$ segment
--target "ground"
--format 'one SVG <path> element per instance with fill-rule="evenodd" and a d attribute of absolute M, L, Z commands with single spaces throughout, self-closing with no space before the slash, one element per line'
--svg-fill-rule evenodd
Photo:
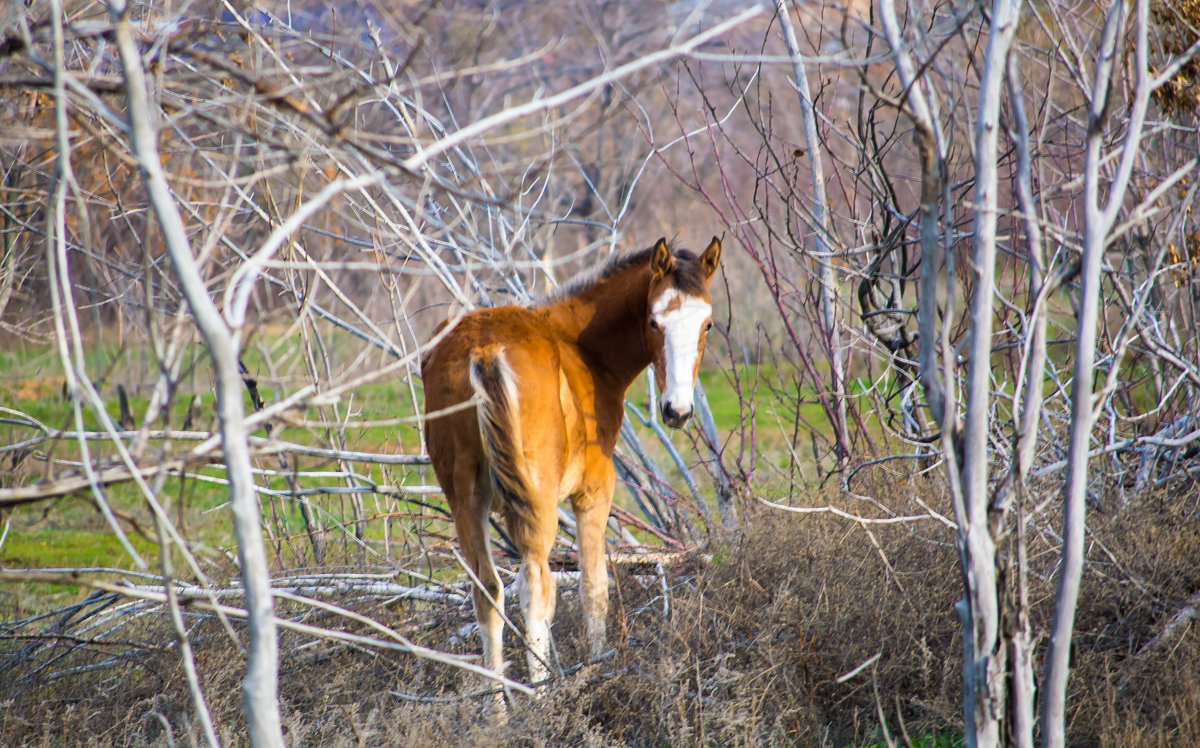
<path fill-rule="evenodd" d="M 906 733 L 915 745 L 956 745 L 961 734 L 961 644 L 953 604 L 961 594 L 957 560 L 948 528 L 933 520 L 871 527 L 828 515 L 792 515 L 746 506 L 745 531 L 665 567 L 665 580 L 644 569 L 617 568 L 610 625 L 614 654 L 604 661 L 579 667 L 580 620 L 572 591 L 564 583 L 554 632 L 565 677 L 532 699 L 518 697 L 505 725 L 488 716 L 484 697 L 460 697 L 483 686 L 444 665 L 405 655 L 282 635 L 281 702 L 289 742 L 298 745 L 881 745 Z M 1070 740 L 1077 745 L 1184 745 L 1200 740 L 1200 645 L 1187 617 L 1186 602 L 1200 586 L 1200 546 L 1192 508 L 1165 494 L 1147 496 L 1119 508 L 1093 507 L 1091 540 L 1070 685 Z M 104 649 L 67 636 L 55 641 L 55 621 L 22 628 L 33 639 L 3 638 L 0 739 L 5 745 L 166 744 L 200 738 L 167 621 L 157 614 L 126 625 L 121 642 Z M 472 655 L 480 643 L 464 629 L 473 618 L 468 604 L 402 604 L 360 596 L 335 601 L 373 617 L 423 645 Z M 241 659 L 215 619 L 193 630 L 197 661 L 209 705 L 227 742 L 236 743 L 240 728 Z M 1054 578 L 1035 574 L 1030 578 L 1035 631 L 1045 631 Z M 937 496 L 937 484 L 897 481 L 890 496 Z M 523 677 L 523 659 L 509 636 L 510 676 Z M 345 620 L 309 613 L 305 622 L 354 629 Z M 1030 545 L 1035 564 L 1049 561 L 1036 540 Z M 808 498 L 844 502 L 833 492 Z M 841 677 L 874 658 L 872 664 L 848 678 Z"/>

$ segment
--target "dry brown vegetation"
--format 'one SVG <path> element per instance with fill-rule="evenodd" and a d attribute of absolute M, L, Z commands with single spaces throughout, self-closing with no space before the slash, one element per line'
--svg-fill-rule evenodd
<path fill-rule="evenodd" d="M 761 509 L 751 512 L 747 533 L 709 562 L 697 556 L 667 567 L 668 613 L 655 576 L 620 570 L 609 627 L 615 634 L 616 654 L 607 661 L 578 668 L 580 623 L 572 590 L 563 591 L 554 635 L 568 676 L 532 701 L 520 698 L 506 726 L 492 725 L 477 698 L 459 696 L 481 686 L 447 668 L 402 655 L 282 636 L 281 704 L 288 741 L 297 745 L 746 745 L 859 745 L 881 743 L 880 714 L 896 738 L 952 740 L 961 728 L 961 639 L 953 607 L 962 589 L 952 534 L 936 521 L 868 526 L 825 515 L 783 515 Z M 1134 506 L 1094 513 L 1076 640 L 1068 734 L 1075 745 L 1189 745 L 1200 739 L 1200 643 L 1190 622 L 1158 640 L 1200 584 L 1200 542 L 1194 522 L 1196 500 L 1160 493 L 1141 497 Z M 123 635 L 131 641 L 98 646 L 71 639 L 72 624 L 59 627 L 62 638 L 32 658 L 18 655 L 27 642 L 5 638 L 0 696 L 0 741 L 7 745 L 137 745 L 198 740 L 177 654 L 149 644 L 170 640 L 162 616 L 150 616 Z M 194 631 L 197 662 L 222 738 L 236 745 L 240 732 L 242 659 L 212 619 Z M 473 618 L 469 605 L 410 605 L 360 599 L 343 602 L 428 646 L 476 653 L 477 642 L 456 635 Z M 916 495 L 947 512 L 947 499 L 935 482 L 899 480 L 872 488 L 896 498 L 896 506 L 917 513 Z M 1050 581 L 1054 553 L 1034 553 L 1034 629 L 1044 627 L 1053 591 Z M 122 662 L 95 672 L 56 677 L 62 671 L 115 657 Z M 838 678 L 878 655 L 876 662 L 842 683 Z M 510 645 L 514 674 L 520 677 L 524 658 Z M 57 626 L 49 620 L 36 628 L 48 641 Z M 853 503 L 832 494 L 824 497 L 850 510 Z"/>

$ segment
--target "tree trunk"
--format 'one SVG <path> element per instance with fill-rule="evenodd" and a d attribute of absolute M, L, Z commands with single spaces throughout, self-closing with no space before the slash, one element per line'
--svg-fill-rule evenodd
<path fill-rule="evenodd" d="M 182 221 L 172 197 L 157 150 L 156 134 L 141 57 L 130 28 L 128 7 L 123 0 L 111 0 L 110 7 L 116 26 L 116 38 L 126 84 L 130 146 L 142 174 L 152 206 L 161 229 L 166 251 L 178 277 L 184 295 L 209 350 L 216 376 L 218 417 L 230 489 L 230 497 L 248 616 L 250 644 L 247 673 L 243 686 L 243 706 L 252 745 L 273 747 L 284 745 L 277 699 L 277 642 L 268 564 L 261 536 L 259 509 L 252 477 L 242 398 L 242 385 L 234 339 L 216 307 L 197 268 Z"/>
<path fill-rule="evenodd" d="M 821 157 L 821 148 L 806 69 L 785 0 L 775 0 L 776 11 L 787 50 L 792 59 L 793 76 L 800 102 L 800 108 L 812 189 L 814 241 L 820 288 L 821 316 L 821 336 L 831 368 L 832 411 L 829 415 L 832 423 L 839 464 L 844 463 L 850 456 L 846 403 L 844 363 L 840 330 L 837 315 L 837 284 L 827 239 L 828 223 L 826 212 L 827 201 L 824 170 Z"/>

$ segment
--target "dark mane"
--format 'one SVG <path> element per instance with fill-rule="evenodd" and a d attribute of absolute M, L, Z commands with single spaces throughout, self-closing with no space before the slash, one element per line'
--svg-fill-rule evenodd
<path fill-rule="evenodd" d="M 612 255 L 604 264 L 581 273 L 565 283 L 548 295 L 535 302 L 535 307 L 549 306 L 569 298 L 574 298 L 605 281 L 618 275 L 630 268 L 648 263 L 653 247 L 628 253 Z M 672 247 L 671 250 L 676 260 L 675 270 L 673 274 L 674 286 L 685 294 L 699 295 L 704 292 L 704 275 L 697 257 L 692 251 Z"/>

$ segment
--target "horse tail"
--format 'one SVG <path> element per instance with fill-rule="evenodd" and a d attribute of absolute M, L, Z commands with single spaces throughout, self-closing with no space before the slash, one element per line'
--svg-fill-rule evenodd
<path fill-rule="evenodd" d="M 490 477 L 496 493 L 501 497 L 504 513 L 511 520 L 523 520 L 528 514 L 528 480 L 523 465 L 520 420 L 517 413 L 518 397 L 516 377 L 500 345 L 490 345 L 473 350 L 470 357 L 469 368 L 470 381 L 478 400 L 477 415 L 483 449 L 490 466 Z"/>

